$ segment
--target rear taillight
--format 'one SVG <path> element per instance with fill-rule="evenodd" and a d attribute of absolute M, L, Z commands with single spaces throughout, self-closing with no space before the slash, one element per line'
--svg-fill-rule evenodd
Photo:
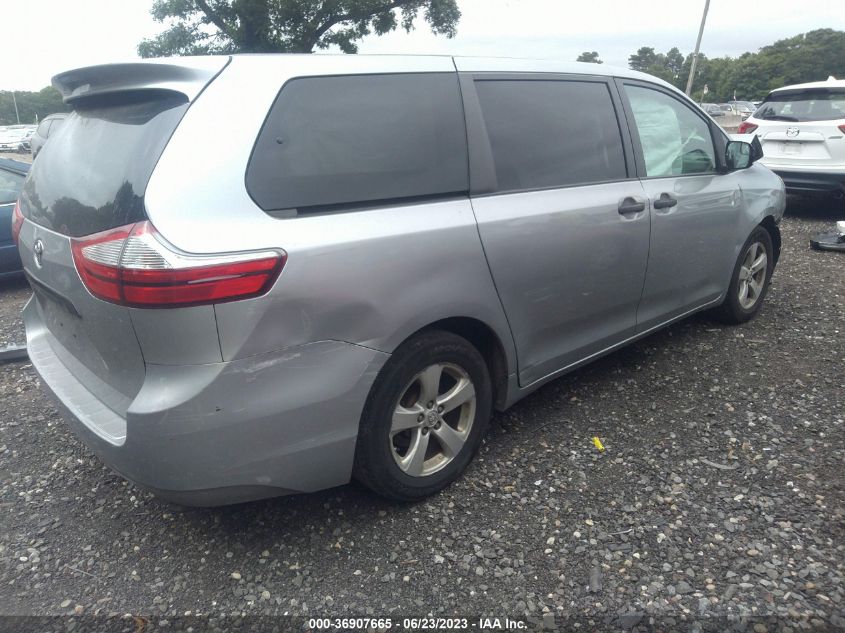
<path fill-rule="evenodd" d="M 204 256 L 179 253 L 166 245 L 150 222 L 146 221 L 85 237 L 72 239 L 72 249 L 75 265 L 84 284 L 93 295 L 109 302 L 138 307 L 172 307 L 226 302 L 258 296 L 268 291 L 278 276 L 286 260 L 286 255 L 280 251 L 271 250 L 259 252 Z"/>
<path fill-rule="evenodd" d="M 754 132 L 758 127 L 757 125 L 744 121 L 740 123 L 737 134 L 749 134 Z"/>
<path fill-rule="evenodd" d="M 841 132 L 842 131 L 844 135 L 845 133 L 845 124 L 838 126 Z"/>
<path fill-rule="evenodd" d="M 13 241 L 16 245 L 19 243 L 19 236 L 24 219 L 20 206 L 20 200 L 18 200 L 15 205 L 12 216 L 11 225 L 11 233 Z"/>

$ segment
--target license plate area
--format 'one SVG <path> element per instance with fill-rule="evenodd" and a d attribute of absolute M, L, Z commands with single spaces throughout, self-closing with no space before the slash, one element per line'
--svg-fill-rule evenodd
<path fill-rule="evenodd" d="M 56 339 L 66 346 L 70 345 L 74 348 L 83 341 L 88 341 L 83 328 L 83 321 L 77 310 L 69 300 L 40 284 L 33 284 L 33 293 L 37 302 L 43 323 Z"/>
<path fill-rule="evenodd" d="M 71 301 L 59 293 L 51 289 L 28 274 L 25 274 L 32 288 L 34 296 L 45 313 L 58 309 L 69 317 L 81 320 L 81 316 Z"/>

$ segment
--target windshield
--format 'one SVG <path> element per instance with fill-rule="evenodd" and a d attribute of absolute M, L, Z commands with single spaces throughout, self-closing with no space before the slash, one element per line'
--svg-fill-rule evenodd
<path fill-rule="evenodd" d="M 754 115 L 757 119 L 799 122 L 833 120 L 845 118 L 845 88 L 839 89 L 823 89 L 788 91 L 781 91 L 769 95 Z"/>

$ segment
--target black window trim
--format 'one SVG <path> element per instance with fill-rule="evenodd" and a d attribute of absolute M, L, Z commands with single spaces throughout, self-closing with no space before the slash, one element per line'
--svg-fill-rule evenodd
<path fill-rule="evenodd" d="M 640 180 L 652 180 L 670 178 L 682 178 L 723 175 L 729 171 L 724 161 L 726 145 L 729 139 L 727 135 L 720 126 L 702 112 L 699 106 L 685 95 L 680 95 L 658 84 L 640 80 L 616 77 L 615 81 L 623 106 L 629 132 L 633 142 L 636 170 Z M 677 101 L 686 107 L 702 121 L 708 128 L 716 162 L 716 169 L 712 172 L 667 175 L 657 176 L 648 176 L 645 168 L 643 151 L 636 123 L 625 88 L 626 85 L 653 90 L 671 98 Z"/>
<path fill-rule="evenodd" d="M 469 193 L 464 191 L 422 195 L 406 196 L 395 198 L 387 198 L 330 204 L 311 205 L 295 208 L 261 209 L 268 215 L 277 219 L 287 219 L 339 214 L 343 213 L 371 211 L 387 208 L 407 208 L 429 204 L 450 202 L 469 199 Z"/>
<path fill-rule="evenodd" d="M 458 72 L 464 104 L 469 155 L 470 196 L 474 198 L 576 188 L 638 180 L 633 146 L 630 137 L 627 133 L 622 102 L 610 76 L 563 73 L 523 72 Z M 533 188 L 499 190 L 491 146 L 475 85 L 479 81 L 558 81 L 605 84 L 610 96 L 622 144 L 626 174 L 625 178 Z"/>
<path fill-rule="evenodd" d="M 266 208 L 255 199 L 248 184 L 248 173 L 258 147 L 259 141 L 282 93 L 291 82 L 303 79 L 309 79 L 385 76 L 432 75 L 450 75 L 459 80 L 457 70 L 445 71 L 403 71 L 381 72 L 342 72 L 326 74 L 308 74 L 293 76 L 286 79 L 275 95 L 256 134 L 243 174 L 244 187 L 252 202 L 265 213 L 277 219 L 287 219 L 372 210 L 390 207 L 408 207 L 426 204 L 447 202 L 469 198 L 469 187 L 471 182 L 469 148 L 465 146 L 467 153 L 467 165 L 468 185 L 466 190 L 425 195 L 406 196 L 398 198 L 365 200 L 327 205 L 312 205 L 295 208 Z M 461 114 L 466 131 L 466 117 L 462 91 L 458 84 L 458 94 L 461 105 Z"/>

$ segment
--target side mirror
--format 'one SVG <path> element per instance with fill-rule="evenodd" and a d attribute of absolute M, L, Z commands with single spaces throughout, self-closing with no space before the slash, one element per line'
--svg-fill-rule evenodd
<path fill-rule="evenodd" d="M 751 142 L 737 141 L 732 140 L 727 143 L 725 151 L 725 164 L 730 171 L 745 169 L 749 167 L 763 156 L 763 151 L 759 139 L 755 136 Z"/>
<path fill-rule="evenodd" d="M 726 146 L 725 153 L 725 163 L 727 168 L 732 171 L 744 169 L 748 167 L 752 164 L 751 157 L 751 144 L 740 141 L 729 141 Z"/>

